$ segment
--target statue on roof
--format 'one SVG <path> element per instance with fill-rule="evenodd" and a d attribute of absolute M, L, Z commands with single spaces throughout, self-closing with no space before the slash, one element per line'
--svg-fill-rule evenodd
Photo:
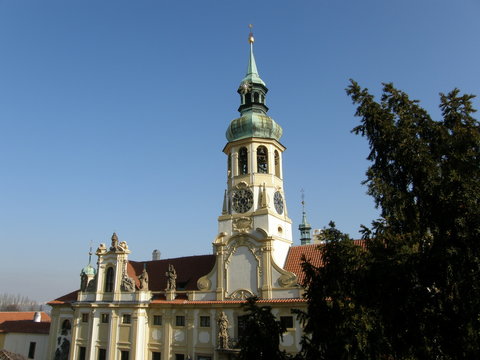
<path fill-rule="evenodd" d="M 140 290 L 147 291 L 148 291 L 148 285 L 149 279 L 148 274 L 146 270 L 146 264 L 144 264 L 144 267 L 142 272 L 138 278 L 140 282 Z"/>
<path fill-rule="evenodd" d="M 167 277 L 167 286 L 166 290 L 168 291 L 170 290 L 171 291 L 176 289 L 176 284 L 177 274 L 173 265 L 171 264 L 170 264 L 167 272 L 165 273 Z"/>

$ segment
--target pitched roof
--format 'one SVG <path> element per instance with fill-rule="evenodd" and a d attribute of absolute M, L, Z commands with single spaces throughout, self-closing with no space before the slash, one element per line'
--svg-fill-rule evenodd
<path fill-rule="evenodd" d="M 317 267 L 323 266 L 322 252 L 322 248 L 323 244 L 307 244 L 309 245 L 292 246 L 289 250 L 285 264 L 284 269 L 291 272 L 295 273 L 297 275 L 298 283 L 302 285 L 304 280 L 305 276 L 302 267 L 302 256 L 304 255 L 307 261 L 308 261 L 313 265 Z M 354 244 L 365 248 L 365 240 L 353 240 Z"/>
<path fill-rule="evenodd" d="M 166 289 L 167 285 L 167 280 L 166 273 L 170 264 L 174 266 L 177 276 L 176 282 L 178 290 L 198 290 L 197 286 L 197 282 L 199 278 L 209 273 L 212 269 L 215 263 L 215 255 L 199 255 L 168 259 L 147 261 L 143 262 L 129 261 L 128 268 L 128 275 L 134 279 L 138 287 L 139 283 L 138 276 L 142 273 L 145 263 L 147 272 L 149 276 L 149 290 L 154 291 L 162 291 Z"/>
<path fill-rule="evenodd" d="M 35 312 L 0 312 L 0 333 L 24 333 L 47 334 L 49 333 L 50 323 L 51 320 L 49 315 L 41 311 L 41 322 L 34 322 L 33 320 Z"/>
<path fill-rule="evenodd" d="M 1 324 L 6 321 L 30 320 L 33 322 L 34 316 L 36 312 L 34 311 L 15 311 L 11 312 L 0 312 L 0 324 Z M 40 312 L 41 316 L 41 322 L 50 322 L 51 320 L 50 316 L 48 314 L 44 312 Z"/>

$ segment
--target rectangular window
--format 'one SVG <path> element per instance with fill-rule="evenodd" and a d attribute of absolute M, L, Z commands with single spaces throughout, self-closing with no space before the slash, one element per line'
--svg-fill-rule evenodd
<path fill-rule="evenodd" d="M 125 324 L 131 324 L 131 315 L 129 314 L 123 314 L 122 319 L 122 323 Z"/>
<path fill-rule="evenodd" d="M 212 360 L 212 356 L 198 355 L 197 358 L 197 360 Z"/>
<path fill-rule="evenodd" d="M 238 316 L 237 321 L 237 334 L 238 338 L 242 337 L 244 333 L 246 325 L 247 314 L 242 316 Z"/>
<path fill-rule="evenodd" d="M 30 359 L 34 359 L 35 355 L 36 342 L 30 342 L 29 347 L 28 358 Z"/>
<path fill-rule="evenodd" d="M 161 353 L 159 352 L 152 352 L 152 360 L 161 360 Z"/>
<path fill-rule="evenodd" d="M 129 351 L 123 350 L 121 352 L 121 360 L 129 360 Z"/>
<path fill-rule="evenodd" d="M 210 317 L 208 316 L 200 316 L 200 327 L 210 327 Z"/>
<path fill-rule="evenodd" d="M 153 325 L 157 325 L 158 326 L 162 325 L 162 316 L 160 315 L 154 315 L 153 320 Z"/>
<path fill-rule="evenodd" d="M 80 348 L 79 346 L 79 349 L 78 360 L 85 360 L 86 358 L 86 347 L 81 346 Z"/>
<path fill-rule="evenodd" d="M 287 329 L 293 328 L 294 326 L 293 320 L 293 316 L 280 316 L 280 321 L 282 325 L 283 326 Z"/>
<path fill-rule="evenodd" d="M 185 316 L 176 316 L 176 326 L 185 326 Z"/>
<path fill-rule="evenodd" d="M 89 314 L 87 313 L 82 313 L 82 322 L 88 322 L 89 318 Z"/>
<path fill-rule="evenodd" d="M 109 314 L 101 314 L 101 322 L 104 323 L 109 323 Z"/>
<path fill-rule="evenodd" d="M 185 360 L 185 355 L 183 354 L 175 354 L 175 360 Z"/>
<path fill-rule="evenodd" d="M 98 360 L 106 360 L 106 349 L 104 349 L 100 348 L 98 353 Z"/>

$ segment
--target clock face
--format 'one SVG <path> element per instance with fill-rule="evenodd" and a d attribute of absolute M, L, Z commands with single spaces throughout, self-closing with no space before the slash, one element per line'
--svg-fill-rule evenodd
<path fill-rule="evenodd" d="M 251 190 L 249 189 L 242 189 L 234 192 L 232 199 L 232 206 L 234 210 L 238 213 L 244 213 L 246 212 L 252 207 L 253 203 L 253 194 Z"/>
<path fill-rule="evenodd" d="M 274 195 L 274 205 L 277 212 L 277 213 L 281 215 L 283 213 L 284 207 L 283 198 L 280 192 L 276 191 Z"/>

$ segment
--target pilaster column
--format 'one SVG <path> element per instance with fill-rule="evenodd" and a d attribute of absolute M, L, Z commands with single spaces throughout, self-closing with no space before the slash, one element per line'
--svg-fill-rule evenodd
<path fill-rule="evenodd" d="M 173 317 L 171 313 L 172 313 L 172 309 L 170 308 L 163 312 L 164 328 L 163 351 L 162 358 L 166 360 L 172 359 L 171 358 L 172 336 L 173 332 L 172 325 Z"/>
<path fill-rule="evenodd" d="M 89 325 L 89 333 L 90 335 L 87 342 L 87 348 L 88 354 L 87 359 L 96 359 L 95 354 L 96 356 L 96 347 L 95 345 L 98 338 L 98 334 L 99 312 L 97 308 L 90 313 L 92 319 Z"/>
<path fill-rule="evenodd" d="M 133 328 L 134 332 L 133 335 L 133 339 L 136 339 L 132 343 L 134 356 L 133 360 L 141 360 L 148 359 L 148 355 L 145 353 L 146 349 L 146 313 L 145 309 L 141 308 L 137 309 L 136 313 L 133 319 Z"/>
<path fill-rule="evenodd" d="M 225 292 L 224 290 L 225 284 L 224 275 L 225 271 L 224 256 L 224 246 L 222 245 L 216 245 L 217 267 L 217 280 L 216 299 L 222 301 L 224 300 L 224 296 Z"/>

